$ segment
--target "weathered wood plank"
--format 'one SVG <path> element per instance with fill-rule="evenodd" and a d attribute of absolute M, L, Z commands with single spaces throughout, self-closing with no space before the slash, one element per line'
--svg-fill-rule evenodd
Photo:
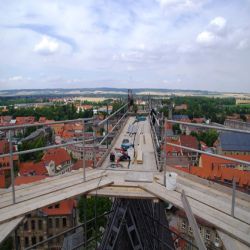
<path fill-rule="evenodd" d="M 22 217 L 19 217 L 8 222 L 1 224 L 0 225 L 0 245 L 2 241 L 14 230 L 15 230 L 15 229 L 23 219 L 24 217 L 20 216 Z"/>
<path fill-rule="evenodd" d="M 53 192 L 59 190 L 63 190 L 63 189 L 83 182 L 83 180 L 81 176 L 71 176 L 71 178 L 63 179 L 65 178 L 57 179 L 54 184 L 54 182 L 44 183 L 48 185 L 36 185 L 38 186 L 33 185 L 32 188 L 23 189 L 22 192 L 20 189 L 19 191 L 16 195 L 16 203 L 20 203 L 20 202 L 28 200 L 41 195 Z M 12 196 L 9 194 L 5 196 L 2 196 L 0 200 L 1 200 L 0 207 L 1 208 L 11 205 L 12 205 Z M 86 178 L 86 182 L 87 181 L 104 176 L 103 174 L 99 173 L 94 173 Z"/>
<path fill-rule="evenodd" d="M 21 216 L 32 211 L 49 205 L 60 201 L 86 193 L 101 187 L 106 186 L 113 184 L 106 176 L 101 179 L 95 179 L 88 182 L 85 182 L 71 186 L 63 190 L 58 190 L 54 192 L 47 194 L 35 197 L 32 199 L 9 206 L 11 207 L 6 207 L 1 209 L 0 218 L 0 224 L 10 220 L 19 216 Z"/>
<path fill-rule="evenodd" d="M 222 231 L 225 232 L 232 237 L 250 246 L 250 236 L 249 238 L 250 227 L 249 225 L 218 210 L 214 208 L 208 206 L 204 204 L 189 197 L 188 200 L 192 209 L 193 213 L 197 216 L 209 222 Z M 163 200 L 168 201 L 180 208 L 184 208 L 181 201 L 181 194 L 175 191 L 168 191 L 165 187 L 155 183 L 156 184 L 139 184 L 139 186 L 149 192 Z"/>

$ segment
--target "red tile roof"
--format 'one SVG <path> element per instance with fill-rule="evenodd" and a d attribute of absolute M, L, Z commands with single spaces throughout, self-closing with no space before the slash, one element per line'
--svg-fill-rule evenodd
<path fill-rule="evenodd" d="M 8 140 L 4 139 L 5 140 L 0 140 L 0 154 L 4 154 L 9 152 L 9 144 Z"/>
<path fill-rule="evenodd" d="M 25 116 L 21 117 L 16 117 L 16 125 L 27 124 L 31 124 L 35 122 L 35 117 L 31 116 Z"/>
<path fill-rule="evenodd" d="M 205 118 L 194 118 L 193 117 L 192 122 L 200 123 L 204 123 L 205 122 Z"/>
<path fill-rule="evenodd" d="M 37 162 L 39 163 L 31 162 L 22 162 L 24 163 L 20 163 L 19 168 L 19 173 L 21 176 L 34 175 L 47 175 L 48 173 L 46 168 L 44 162 Z"/>
<path fill-rule="evenodd" d="M 228 160 L 221 159 L 213 156 L 203 155 L 201 155 L 200 167 L 192 167 L 191 169 L 191 173 L 203 178 L 213 180 L 218 180 L 223 181 L 227 180 L 231 181 L 234 177 L 237 183 L 238 182 L 239 186 L 242 187 L 246 185 L 250 186 L 250 173 L 249 171 L 245 171 L 233 168 L 226 167 L 226 164 L 231 164 L 236 166 L 239 164 L 232 161 Z M 230 157 L 250 162 L 250 155 L 230 155 Z"/>
<path fill-rule="evenodd" d="M 182 146 L 188 147 L 196 149 L 200 148 L 198 146 L 198 141 L 196 137 L 189 135 L 180 135 L 180 142 Z"/>
<path fill-rule="evenodd" d="M 63 215 L 68 215 L 72 214 L 73 210 L 73 209 L 76 205 L 74 199 L 67 199 L 69 200 L 65 200 L 42 209 L 42 211 L 46 214 L 50 216 Z"/>
<path fill-rule="evenodd" d="M 166 149 L 167 155 L 172 155 L 172 153 L 175 153 L 182 154 L 182 152 L 181 148 L 169 145 L 166 145 Z M 178 137 L 178 139 L 168 138 L 170 137 L 166 138 L 167 142 L 178 145 L 180 145 L 180 141 Z"/>
<path fill-rule="evenodd" d="M 46 176 L 42 175 L 38 175 L 34 176 L 17 176 L 15 179 L 15 186 L 24 185 L 22 184 L 27 184 L 35 182 L 42 180 L 46 178 Z"/>
<path fill-rule="evenodd" d="M 65 149 L 61 148 L 57 148 L 55 149 L 51 149 L 47 151 L 46 152 L 42 158 L 43 161 L 46 162 L 54 161 L 56 166 L 66 163 L 66 162 L 71 160 L 71 158 L 67 151 Z"/>

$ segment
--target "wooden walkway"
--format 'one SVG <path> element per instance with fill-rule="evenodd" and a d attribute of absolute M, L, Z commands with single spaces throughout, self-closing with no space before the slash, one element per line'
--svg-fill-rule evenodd
<path fill-rule="evenodd" d="M 86 182 L 83 182 L 83 174 L 82 169 L 68 173 L 62 176 L 50 177 L 35 183 L 16 187 L 16 204 L 12 205 L 12 194 L 10 190 L 0 192 L 0 242 L 9 232 L 15 228 L 22 219 L 24 215 L 32 211 L 69 198 L 83 194 L 114 197 L 128 198 L 159 199 L 172 203 L 177 207 L 182 208 L 182 204 L 180 196 L 183 189 L 187 196 L 193 212 L 197 216 L 213 224 L 218 230 L 231 239 L 237 240 L 246 246 L 250 246 L 250 202 L 242 199 L 236 198 L 235 218 L 230 216 L 231 202 L 231 197 L 227 194 L 178 175 L 176 191 L 168 191 L 163 185 L 163 174 L 157 171 L 156 166 L 153 146 L 150 132 L 149 121 L 139 123 L 138 131 L 139 129 L 146 139 L 135 138 L 135 150 L 140 145 L 143 152 L 143 164 L 135 162 L 130 164 L 128 169 L 128 163 L 122 163 L 121 168 L 110 168 L 109 156 L 103 163 L 102 167 L 98 169 L 86 169 Z M 126 137 L 129 124 L 133 123 L 133 118 L 129 118 L 126 124 L 116 142 L 113 149 L 120 146 L 122 139 Z"/>

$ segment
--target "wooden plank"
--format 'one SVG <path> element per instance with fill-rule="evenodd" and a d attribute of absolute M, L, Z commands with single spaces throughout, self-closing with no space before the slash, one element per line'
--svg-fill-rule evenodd
<path fill-rule="evenodd" d="M 213 208 L 206 205 L 191 198 L 189 198 L 189 202 L 193 212 L 198 217 L 202 218 L 212 224 L 217 228 L 231 236 L 236 239 L 250 246 L 250 236 L 249 238 L 250 227 L 249 225 L 241 221 Z M 181 201 L 181 196 L 179 192 L 173 191 L 169 191 L 164 187 L 160 185 L 155 183 L 156 184 L 139 184 L 140 187 L 156 196 L 165 201 L 169 201 L 179 208 L 183 208 Z"/>
<path fill-rule="evenodd" d="M 83 194 L 104 186 L 108 186 L 114 183 L 107 178 L 108 177 L 104 177 L 104 178 L 92 180 L 88 182 L 85 182 L 71 186 L 62 190 L 58 190 L 54 192 L 36 197 L 27 201 L 22 202 L 0 209 L 0 224 L 10 220 L 19 216 L 21 216 L 32 211 L 49 205 L 63 200 Z"/>
<path fill-rule="evenodd" d="M 207 190 L 196 190 L 195 187 L 192 188 L 178 183 L 176 191 L 180 192 L 184 189 L 187 196 L 193 198 L 193 199 L 208 205 L 216 209 L 226 213 L 230 215 L 231 213 L 231 198 L 230 200 L 229 198 L 227 203 L 224 199 L 223 201 L 218 194 L 216 196 L 210 195 L 208 194 Z M 249 209 L 248 211 L 236 206 L 235 209 L 235 217 L 249 224 L 250 224 L 250 222 Z"/>
<path fill-rule="evenodd" d="M 16 229 L 16 228 L 19 224 L 24 218 L 25 217 L 19 217 L 17 218 L 12 220 L 8 222 L 1 224 L 0 225 L 0 245 L 1 243 L 12 231 Z"/>
<path fill-rule="evenodd" d="M 127 187 L 117 186 L 111 185 L 113 186 L 104 187 L 99 190 L 98 191 L 98 196 L 117 197 L 123 198 L 138 199 L 153 199 L 157 198 L 153 195 L 138 187 Z M 94 195 L 97 193 L 94 191 L 92 191 L 87 194 L 89 195 Z"/>
<path fill-rule="evenodd" d="M 16 186 L 15 187 L 15 192 L 18 193 L 18 191 L 29 188 L 32 189 L 33 186 L 43 185 L 48 184 L 51 182 L 55 183 L 54 182 L 59 179 L 65 179 L 70 178 L 73 176 L 83 176 L 82 169 L 78 169 L 80 170 L 74 170 L 70 172 L 63 174 L 65 175 L 51 176 L 51 177 L 49 176 L 46 178 L 39 181 L 34 182 L 27 184 Z M 4 195 L 8 194 L 12 195 L 12 191 L 11 188 L 7 188 L 9 189 L 1 189 L 0 198 Z M 90 168 L 86 168 L 86 174 L 95 171 L 95 170 Z"/>
<path fill-rule="evenodd" d="M 219 236 L 223 243 L 223 247 L 224 246 L 226 250 L 249 250 L 250 248 L 246 245 L 233 238 L 221 231 L 217 230 L 217 232 Z"/>
<path fill-rule="evenodd" d="M 138 147 L 137 150 L 137 164 L 143 164 L 143 155 L 141 147 Z"/>
<path fill-rule="evenodd" d="M 48 183 L 48 185 L 44 185 L 32 186 L 32 189 L 28 188 L 18 192 L 16 195 L 16 203 L 19 203 L 33 198 L 41 195 L 53 192 L 59 190 L 63 190 L 63 189 L 83 182 L 83 180 L 81 176 L 74 176 L 69 179 L 68 178 L 66 179 L 62 178 L 61 180 L 58 180 L 54 183 Z M 12 197 L 11 195 L 7 195 L 2 197 L 1 196 L 1 201 L 0 208 L 6 207 L 7 206 L 12 205 Z M 87 181 L 105 176 L 105 175 L 100 173 L 96 173 L 86 177 L 86 181 Z"/>

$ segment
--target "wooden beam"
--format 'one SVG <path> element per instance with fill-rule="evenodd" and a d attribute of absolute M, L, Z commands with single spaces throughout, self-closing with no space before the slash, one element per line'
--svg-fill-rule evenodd
<path fill-rule="evenodd" d="M 67 188 L 46 194 L 35 197 L 34 198 L 17 204 L 11 205 L 0 210 L 0 224 L 9 221 L 14 218 L 24 215 L 34 210 L 42 208 L 54 203 L 60 202 L 60 201 L 80 195 L 100 188 L 106 186 L 113 184 L 114 183 L 104 176 L 101 180 L 99 179 L 92 180 L 88 182 L 83 182 L 79 184 L 74 185 Z"/>
<path fill-rule="evenodd" d="M 207 221 L 212 224 L 218 229 L 226 233 L 232 237 L 240 241 L 249 246 L 250 246 L 250 239 L 249 235 L 250 229 L 250 225 L 237 219 L 230 216 L 214 208 L 210 207 L 203 203 L 190 198 L 189 201 L 192 210 L 195 215 Z M 165 187 L 155 183 L 153 184 L 139 184 L 140 187 L 150 193 L 151 193 L 164 201 L 167 201 L 172 203 L 179 208 L 184 209 L 181 200 L 181 194 L 175 191 L 168 191 Z"/>

